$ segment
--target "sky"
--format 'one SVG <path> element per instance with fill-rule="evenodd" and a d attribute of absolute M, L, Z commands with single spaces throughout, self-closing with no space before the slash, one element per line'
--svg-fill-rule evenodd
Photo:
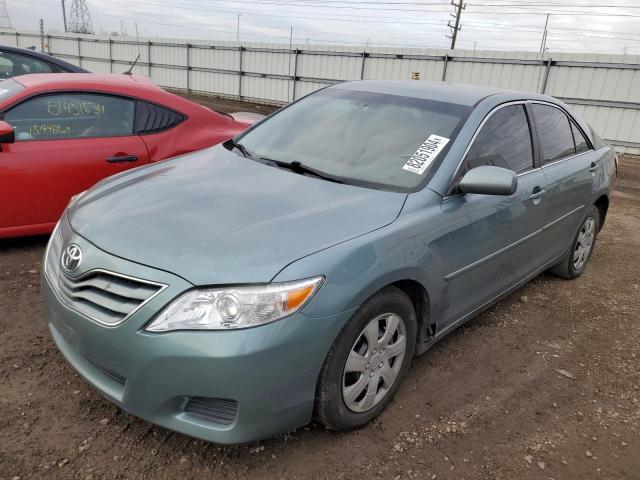
<path fill-rule="evenodd" d="M 452 21 L 455 9 L 450 0 L 371 0 L 86 0 L 95 32 L 124 34 L 128 36 L 235 41 L 239 32 L 240 42 L 288 43 L 293 29 L 293 43 L 359 46 L 391 46 L 449 48 L 451 29 L 446 25 Z M 640 0 L 611 0 L 607 2 L 591 0 L 468 0 L 462 13 L 456 48 L 475 50 L 513 50 L 540 51 L 545 23 L 549 14 L 546 50 L 551 51 L 627 54 L 640 54 Z M 5 0 L 12 26 L 21 29 L 37 30 L 39 19 L 43 18 L 46 32 L 63 32 L 61 0 Z M 65 0 L 68 16 L 74 0 Z"/>

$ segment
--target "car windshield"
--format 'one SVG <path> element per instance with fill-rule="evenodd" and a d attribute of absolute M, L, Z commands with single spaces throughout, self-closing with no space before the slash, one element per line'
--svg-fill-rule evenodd
<path fill-rule="evenodd" d="M 349 183 L 394 190 L 409 191 L 419 186 L 437 166 L 454 140 L 472 107 L 449 103 L 402 96 L 350 90 L 333 87 L 320 91 L 301 100 L 282 110 L 253 129 L 235 139 L 253 156 L 285 163 L 298 162 L 315 171 Z"/>
<path fill-rule="evenodd" d="M 6 80 L 0 81 L 0 101 L 6 100 L 8 98 L 12 96 L 25 88 L 23 85 L 12 79 L 8 79 Z"/>

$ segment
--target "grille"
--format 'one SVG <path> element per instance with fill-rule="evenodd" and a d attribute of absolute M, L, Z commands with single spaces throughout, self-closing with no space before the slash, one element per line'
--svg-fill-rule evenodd
<path fill-rule="evenodd" d="M 47 250 L 45 261 L 45 273 L 61 301 L 77 311 L 102 324 L 109 326 L 114 326 L 123 322 L 143 305 L 167 286 L 164 285 L 99 269 L 92 270 L 77 278 L 68 277 L 60 268 L 60 256 L 63 242 L 58 232 L 54 231 Z"/>
<path fill-rule="evenodd" d="M 193 397 L 187 404 L 185 408 L 185 412 L 204 420 L 224 425 L 229 425 L 233 423 L 236 417 L 238 405 L 235 400 L 221 399 L 217 398 Z"/>
<path fill-rule="evenodd" d="M 101 270 L 94 270 L 76 279 L 71 278 L 60 271 L 58 275 L 58 286 L 60 295 L 74 308 L 86 315 L 106 325 L 116 325 L 122 322 L 162 289 L 161 285 Z"/>

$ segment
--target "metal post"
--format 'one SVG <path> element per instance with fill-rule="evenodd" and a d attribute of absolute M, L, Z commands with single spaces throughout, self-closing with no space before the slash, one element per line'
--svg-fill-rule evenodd
<path fill-rule="evenodd" d="M 239 48 L 239 57 L 238 78 L 238 99 L 240 100 L 242 97 L 242 64 L 243 52 L 243 48 L 241 45 Z"/>
<path fill-rule="evenodd" d="M 19 32 L 16 31 L 15 33 L 16 45 L 18 47 L 20 46 L 19 41 Z"/>
<path fill-rule="evenodd" d="M 45 49 L 44 30 L 44 23 L 43 19 L 39 19 L 40 37 L 41 47 L 41 51 L 43 54 Z"/>
<path fill-rule="evenodd" d="M 300 51 L 297 49 L 295 49 L 294 66 L 293 78 L 292 93 L 292 101 L 295 101 L 296 95 L 296 84 L 297 76 L 298 56 Z"/>
<path fill-rule="evenodd" d="M 190 54 L 191 46 L 188 42 L 186 45 L 186 88 L 188 93 L 192 92 L 191 91 L 190 82 L 190 73 L 191 69 L 190 62 Z"/>
<path fill-rule="evenodd" d="M 51 38 L 49 34 L 47 34 L 46 37 L 47 53 L 50 54 L 51 54 Z"/>
<path fill-rule="evenodd" d="M 152 43 L 153 42 L 149 41 L 147 43 L 147 49 L 148 69 L 148 77 L 151 78 L 151 65 L 152 67 L 151 58 L 151 49 Z"/>
<path fill-rule="evenodd" d="M 110 37 L 108 42 L 109 50 L 109 63 L 110 73 L 113 73 L 113 64 L 112 47 L 113 41 Z"/>
<path fill-rule="evenodd" d="M 548 79 L 552 63 L 552 60 L 553 59 L 549 58 L 546 63 L 545 75 L 544 76 L 542 85 L 541 89 L 541 93 L 545 94 Z"/>
<path fill-rule="evenodd" d="M 291 75 L 291 67 L 292 57 L 293 49 L 292 51 L 293 31 L 293 26 L 291 26 L 290 29 L 289 55 L 288 62 L 288 74 Z M 287 83 L 287 101 L 291 103 L 290 89 L 291 91 L 291 83 L 289 80 Z"/>
<path fill-rule="evenodd" d="M 441 80 L 444 81 L 446 80 L 446 75 L 448 62 L 449 56 L 447 55 L 444 56 L 444 60 L 443 67 L 442 76 Z"/>
<path fill-rule="evenodd" d="M 81 46 L 81 39 L 79 35 L 77 38 L 77 44 L 78 62 L 78 66 L 82 66 Z"/>
<path fill-rule="evenodd" d="M 367 55 L 365 51 L 363 51 L 362 54 L 361 72 L 360 79 L 363 80 L 364 80 L 365 70 L 365 64 Z"/>

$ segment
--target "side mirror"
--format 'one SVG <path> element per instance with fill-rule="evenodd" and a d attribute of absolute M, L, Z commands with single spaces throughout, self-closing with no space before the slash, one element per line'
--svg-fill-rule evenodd
<path fill-rule="evenodd" d="M 11 143 L 15 142 L 15 133 L 12 127 L 8 123 L 4 121 L 0 121 L 0 143 Z"/>
<path fill-rule="evenodd" d="M 510 170 L 504 168 L 493 166 L 481 166 L 469 170 L 463 177 L 458 186 L 463 193 L 473 193 L 491 195 L 502 195 L 506 196 L 514 194 L 517 189 L 517 174 Z"/>

